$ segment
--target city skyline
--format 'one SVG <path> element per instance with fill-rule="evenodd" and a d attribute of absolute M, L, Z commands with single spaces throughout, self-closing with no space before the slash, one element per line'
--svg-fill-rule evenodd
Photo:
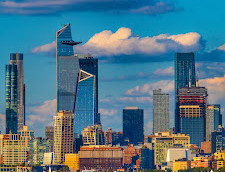
<path fill-rule="evenodd" d="M 171 127 L 173 126 L 174 108 L 173 102 L 174 96 L 173 80 L 174 62 L 174 52 L 195 52 L 196 61 L 199 68 L 199 72 L 200 86 L 204 86 L 209 90 L 209 104 L 221 104 L 221 113 L 224 114 L 224 85 L 225 81 L 224 76 L 224 58 L 223 58 L 225 38 L 223 31 L 225 26 L 220 22 L 224 16 L 219 14 L 221 4 L 213 4 L 218 10 L 213 13 L 211 17 L 204 11 L 198 11 L 199 1 L 190 3 L 186 2 L 179 2 L 175 5 L 176 9 L 183 8 L 183 9 L 156 15 L 136 13 L 129 14 L 125 13 L 118 14 L 108 13 L 104 14 L 98 11 L 86 12 L 69 12 L 66 14 L 62 12 L 60 16 L 25 16 L 17 14 L 6 15 L 2 14 L 3 18 L 1 24 L 5 26 L 1 35 L 5 42 L 0 45 L 4 48 L 2 54 L 0 67 L 1 73 L 0 82 L 4 83 L 4 67 L 8 62 L 9 54 L 15 52 L 24 53 L 24 77 L 27 89 L 26 101 L 27 105 L 26 109 L 27 115 L 26 119 L 28 127 L 35 131 L 36 135 L 44 135 L 44 126 L 48 124 L 52 125 L 53 117 L 56 113 L 54 109 L 56 108 L 55 91 L 55 45 L 53 41 L 55 40 L 55 32 L 64 24 L 71 23 L 74 40 L 85 42 L 80 46 L 75 47 L 75 50 L 80 53 L 91 53 L 93 57 L 99 59 L 99 108 L 102 115 L 102 123 L 104 127 L 111 127 L 115 130 L 122 131 L 122 109 L 126 106 L 137 106 L 145 110 L 146 121 L 145 125 L 146 133 L 150 134 L 152 130 L 152 90 L 161 86 L 162 90 L 171 94 Z M 4 111 L 5 107 L 4 100 L 1 100 L 1 126 L 5 125 L 3 119 L 5 115 Z M 96 41 L 100 38 L 103 39 L 103 35 L 107 36 L 103 40 L 109 44 L 103 45 Z M 4 96 L 4 84 L 1 85 L 0 94 Z M 144 43 L 144 47 L 139 47 L 144 39 L 152 43 Z M 186 22 L 186 26 L 182 26 L 176 22 L 181 21 Z M 109 36 L 115 40 L 115 44 L 110 44 Z M 202 5 L 209 10 L 209 1 Z M 153 36 L 160 40 L 159 43 L 153 39 Z M 120 48 L 113 49 L 114 45 L 119 45 Z M 94 21 L 87 20 L 91 15 Z M 126 42 L 130 46 L 132 50 L 126 47 Z M 205 15 L 202 19 L 201 12 Z M 201 27 L 197 24 L 201 21 Z M 27 21 L 33 20 L 32 24 Z M 97 43 L 95 47 L 91 45 Z M 4 128 L 0 129 L 3 133 Z M 197 16 L 195 20 L 193 16 Z M 132 22 L 132 18 L 136 19 Z M 160 23 L 156 20 L 160 19 Z"/>

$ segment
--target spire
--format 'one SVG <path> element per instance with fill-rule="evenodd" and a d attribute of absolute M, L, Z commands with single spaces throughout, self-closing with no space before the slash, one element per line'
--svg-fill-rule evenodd
<path fill-rule="evenodd" d="M 196 83 L 196 87 L 199 87 L 198 76 L 199 72 L 199 68 L 197 68 L 197 76 Z"/>
<path fill-rule="evenodd" d="M 191 87 L 191 71 L 189 67 L 189 87 Z"/>

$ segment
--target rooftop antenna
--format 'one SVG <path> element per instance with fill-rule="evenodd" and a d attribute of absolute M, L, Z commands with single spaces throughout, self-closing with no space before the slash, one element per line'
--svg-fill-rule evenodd
<path fill-rule="evenodd" d="M 199 87 L 198 74 L 199 76 L 199 68 L 197 68 L 197 76 L 196 83 L 196 87 Z"/>
<path fill-rule="evenodd" d="M 191 78 L 190 74 L 191 72 L 189 67 L 189 87 L 191 87 Z"/>

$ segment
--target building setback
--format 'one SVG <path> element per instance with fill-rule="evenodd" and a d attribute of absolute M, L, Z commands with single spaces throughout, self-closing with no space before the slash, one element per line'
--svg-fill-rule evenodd
<path fill-rule="evenodd" d="M 143 143 L 144 141 L 144 120 L 143 122 L 144 116 L 144 110 L 142 109 L 138 109 L 138 107 L 125 107 L 127 108 L 123 109 L 123 136 L 124 138 L 128 138 L 130 143 L 133 144 Z"/>
<path fill-rule="evenodd" d="M 73 149 L 74 133 L 74 116 L 72 112 L 68 111 L 59 111 L 57 115 L 58 116 L 54 116 L 54 160 L 54 164 L 61 164 L 65 162 L 65 154 L 73 153 Z"/>
<path fill-rule="evenodd" d="M 161 89 L 157 89 L 159 90 L 153 90 L 153 133 L 155 133 L 165 131 L 169 131 L 170 127 L 170 98 L 169 94 L 163 94 Z"/>
<path fill-rule="evenodd" d="M 78 57 L 74 56 L 73 46 L 80 43 L 72 41 L 71 29 L 70 24 L 68 24 L 58 31 L 56 33 L 56 40 L 57 44 L 56 51 L 56 55 L 57 83 L 57 112 L 59 112 L 59 110 L 65 110 L 70 111 L 74 113 L 76 98 L 77 86 L 79 71 L 79 64 Z"/>
<path fill-rule="evenodd" d="M 176 53 L 175 56 L 175 132 L 178 133 L 180 132 L 180 125 L 179 127 L 180 121 L 180 117 L 178 113 L 179 108 L 178 105 L 178 89 L 184 87 L 188 87 L 189 85 L 189 80 L 192 80 L 191 81 L 191 86 L 194 87 L 196 86 L 196 82 L 195 65 L 195 60 L 194 53 Z M 189 78 L 190 76 L 190 79 Z"/>

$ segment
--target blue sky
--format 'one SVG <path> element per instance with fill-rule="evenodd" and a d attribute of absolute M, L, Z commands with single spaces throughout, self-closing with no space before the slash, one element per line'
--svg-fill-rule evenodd
<path fill-rule="evenodd" d="M 54 50 L 55 33 L 64 24 L 71 23 L 72 33 L 74 41 L 83 41 L 83 44 L 74 50 L 79 53 L 91 53 L 94 57 L 99 58 L 99 107 L 102 114 L 102 121 L 104 128 L 111 127 L 115 130 L 122 130 L 122 108 L 135 105 L 145 110 L 145 134 L 150 134 L 152 130 L 152 90 L 160 87 L 166 92 L 171 93 L 171 128 L 173 124 L 174 113 L 173 80 L 174 52 L 185 52 L 194 51 L 196 55 L 196 63 L 199 68 L 201 85 L 207 87 L 209 92 L 209 103 L 221 103 L 224 109 L 225 91 L 225 46 L 221 46 L 225 43 L 225 25 L 224 21 L 225 15 L 224 8 L 225 2 L 218 0 L 193 0 L 185 1 L 145 0 L 122 0 L 118 1 L 110 0 L 88 0 L 84 1 L 76 0 L 21 0 L 13 1 L 0 1 L 0 43 L 1 51 L 0 74 L 0 120 L 1 124 L 0 130 L 4 132 L 5 99 L 5 64 L 9 64 L 9 53 L 18 52 L 24 53 L 24 71 L 26 87 L 26 117 L 29 128 L 35 131 L 35 136 L 44 136 L 44 126 L 51 125 L 55 114 L 56 74 Z"/>

